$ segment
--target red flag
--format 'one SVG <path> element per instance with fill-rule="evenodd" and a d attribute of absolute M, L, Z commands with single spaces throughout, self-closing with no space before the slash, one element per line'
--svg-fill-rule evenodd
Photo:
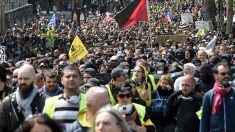
<path fill-rule="evenodd" d="M 168 18 L 166 16 L 163 20 L 163 22 L 168 23 L 170 22 Z"/>
<path fill-rule="evenodd" d="M 128 28 L 136 23 L 136 22 L 141 21 L 148 21 L 147 6 L 147 1 L 145 0 L 135 0 L 129 4 L 125 9 L 120 12 L 114 17 L 117 22 L 118 23 L 120 28 L 123 29 L 124 29 Z"/>

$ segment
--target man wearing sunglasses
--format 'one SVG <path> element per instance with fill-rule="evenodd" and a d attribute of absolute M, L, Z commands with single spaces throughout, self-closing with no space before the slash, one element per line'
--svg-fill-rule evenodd
<path fill-rule="evenodd" d="M 230 67 L 227 65 L 223 63 L 218 63 L 213 69 L 213 74 L 216 82 L 215 83 L 213 89 L 212 89 L 205 94 L 203 99 L 202 116 L 200 124 L 200 132 L 207 132 L 211 131 L 216 132 L 231 132 L 235 130 L 235 113 L 234 115 L 235 107 L 235 91 L 234 86 L 230 84 L 230 75 L 229 77 L 230 71 Z"/>

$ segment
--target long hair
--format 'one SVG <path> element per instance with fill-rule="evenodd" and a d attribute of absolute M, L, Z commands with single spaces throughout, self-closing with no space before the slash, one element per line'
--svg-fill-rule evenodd
<path fill-rule="evenodd" d="M 96 124 L 95 125 L 96 117 L 101 113 L 108 113 L 113 116 L 116 120 L 116 125 L 119 125 L 120 127 L 122 132 L 131 132 L 131 130 L 127 123 L 121 114 L 119 113 L 115 110 L 109 105 L 102 107 L 96 114 L 92 124 L 92 127 L 90 132 L 95 132 L 95 128 Z"/>
<path fill-rule="evenodd" d="M 172 79 L 169 75 L 162 75 L 158 82 L 156 88 L 157 86 L 157 90 L 159 88 L 162 81 L 165 80 L 169 82 L 169 84 L 171 87 L 172 89 L 174 87 L 174 83 Z"/>

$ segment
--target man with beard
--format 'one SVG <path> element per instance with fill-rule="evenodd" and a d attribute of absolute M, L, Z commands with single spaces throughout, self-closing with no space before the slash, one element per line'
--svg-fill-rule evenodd
<path fill-rule="evenodd" d="M 22 123 L 26 117 L 32 114 L 36 114 L 41 113 L 43 109 L 46 96 L 43 94 L 38 92 L 37 87 L 34 86 L 34 82 L 33 81 L 35 74 L 35 70 L 32 65 L 28 64 L 26 64 L 19 68 L 18 75 L 18 86 L 17 91 L 5 98 L 4 99 L 1 106 L 0 107 L 0 132 L 11 132 L 21 128 Z"/>
<path fill-rule="evenodd" d="M 229 73 L 230 75 L 230 67 L 227 65 L 223 63 L 218 63 L 213 69 L 213 74 L 216 82 L 215 83 L 213 89 L 212 89 L 205 94 L 203 99 L 202 116 L 200 124 L 200 132 L 210 132 L 208 131 L 217 132 L 231 132 L 235 130 L 235 113 L 234 115 L 235 107 L 235 91 L 234 86 L 229 83 L 230 78 Z"/>
<path fill-rule="evenodd" d="M 57 75 L 55 71 L 51 70 L 46 70 L 45 72 L 44 70 L 43 76 L 44 86 L 42 88 L 42 92 L 44 92 L 47 96 L 52 97 L 60 94 L 63 93 L 63 89 L 62 88 L 58 86 L 57 77 Z"/>

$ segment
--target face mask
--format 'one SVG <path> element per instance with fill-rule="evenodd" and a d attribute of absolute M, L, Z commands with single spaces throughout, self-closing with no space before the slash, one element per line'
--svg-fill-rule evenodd
<path fill-rule="evenodd" d="M 157 74 L 162 75 L 164 72 L 165 71 L 157 71 Z"/>

